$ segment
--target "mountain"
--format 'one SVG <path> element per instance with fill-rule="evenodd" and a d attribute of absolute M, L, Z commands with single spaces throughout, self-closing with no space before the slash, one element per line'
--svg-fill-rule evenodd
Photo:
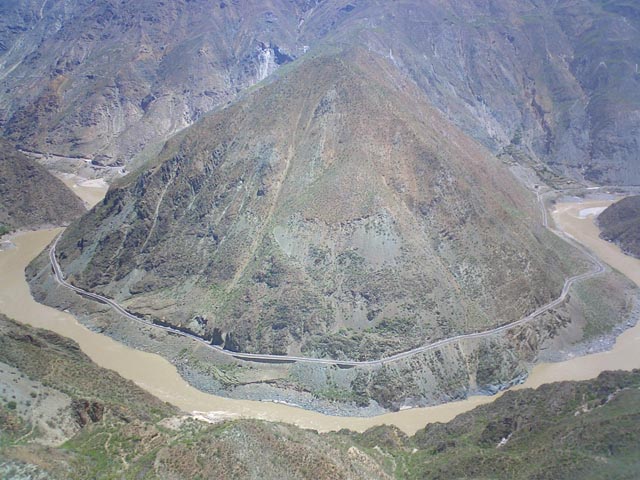
<path fill-rule="evenodd" d="M 170 134 L 192 123 L 204 113 L 226 103 L 239 91 L 266 77 L 280 64 L 288 63 L 300 50 L 291 39 L 299 20 L 293 14 L 304 8 L 305 2 L 247 2 L 193 1 L 164 1 L 119 2 L 110 0 L 90 1 L 83 0 L 65 1 L 53 0 L 45 2 L 4 1 L 0 9 L 3 25 L 0 29 L 2 94 L 0 99 L 2 128 L 8 137 L 25 149 L 91 158 L 101 164 L 124 164 L 147 146 L 151 148 Z"/>
<path fill-rule="evenodd" d="M 597 221 L 600 228 L 602 238 L 618 244 L 625 253 L 640 258 L 640 196 L 629 196 L 611 205 L 599 215 Z"/>
<path fill-rule="evenodd" d="M 53 333 L 20 325 L 0 315 L 0 375 L 10 379 L 4 383 L 0 403 L 0 474 L 4 478 L 144 478 L 262 478 L 357 479 L 424 478 L 569 479 L 636 478 L 640 469 L 639 459 L 640 372 L 606 372 L 591 381 L 549 384 L 534 390 L 510 391 L 494 402 L 461 415 L 446 424 L 430 424 L 410 438 L 394 427 L 380 426 L 359 434 L 345 430 L 323 434 L 289 425 L 246 419 L 208 424 L 175 410 L 111 371 L 98 367 L 79 351 L 77 344 Z"/>
<path fill-rule="evenodd" d="M 509 392 L 495 402 L 459 416 L 449 423 L 428 425 L 413 438 L 417 454 L 406 457 L 406 478 L 449 478 L 562 479 L 636 478 L 640 472 L 637 448 L 640 431 L 637 427 L 640 403 L 640 392 L 637 387 L 638 369 L 631 372 L 605 372 L 596 379 L 583 382 L 563 382 L 544 385 L 537 389 Z"/>
<path fill-rule="evenodd" d="M 86 211 L 82 202 L 62 182 L 33 160 L 19 152 L 7 141 L 0 139 L 0 231 L 7 231 L 20 228 L 34 228 L 46 225 L 58 225 L 67 224 L 79 217 Z"/>
<path fill-rule="evenodd" d="M 58 247 L 61 266 L 73 283 L 118 299 L 132 311 L 182 327 L 233 350 L 269 353 L 293 353 L 362 359 L 374 358 L 444 337 L 485 329 L 516 320 L 559 295 L 565 274 L 574 267 L 570 255 L 561 260 L 565 247 L 541 225 L 539 206 L 503 163 L 452 125 L 426 101 L 424 94 L 395 70 L 391 62 L 364 49 L 331 50 L 296 62 L 272 81 L 224 109 L 205 118 L 166 143 L 158 159 L 112 188 L 102 203 L 66 231 Z"/>
<path fill-rule="evenodd" d="M 12 0 L 0 4 L 0 127 L 5 135 L 25 149 L 90 158 L 104 164 L 139 162 L 154 156 L 167 136 L 193 123 L 205 113 L 221 107 L 286 63 L 332 43 L 358 45 L 389 59 L 396 69 L 417 85 L 447 118 L 495 153 L 540 166 L 541 161 L 556 172 L 601 183 L 632 184 L 640 182 L 640 168 L 637 156 L 640 103 L 638 63 L 640 39 L 640 9 L 630 0 L 581 0 L 471 1 L 463 2 L 427 0 L 378 1 L 314 0 L 229 1 L 195 0 L 119 2 L 112 0 L 52 0 L 45 2 Z"/>

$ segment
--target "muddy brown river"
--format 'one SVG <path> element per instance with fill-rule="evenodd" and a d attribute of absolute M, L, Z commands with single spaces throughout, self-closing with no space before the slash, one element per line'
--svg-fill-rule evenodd
<path fill-rule="evenodd" d="M 87 355 L 100 366 L 114 370 L 164 401 L 170 402 L 183 410 L 211 420 L 227 417 L 245 417 L 285 422 L 320 431 L 327 431 L 345 428 L 360 431 L 380 424 L 392 424 L 411 435 L 428 423 L 446 421 L 479 405 L 491 402 L 498 397 L 476 396 L 465 400 L 432 407 L 410 409 L 369 418 L 329 416 L 277 403 L 227 399 L 204 393 L 189 385 L 178 373 L 175 367 L 163 357 L 129 348 L 104 335 L 92 332 L 83 326 L 71 315 L 37 303 L 31 296 L 24 275 L 25 266 L 46 247 L 60 230 L 50 229 L 16 235 L 12 240 L 16 248 L 0 251 L 0 311 L 20 322 L 41 328 L 46 328 L 76 341 Z M 516 388 L 533 387 L 552 381 L 589 379 L 608 369 L 628 369 L 640 367 L 640 356 L 636 353 L 640 347 L 640 327 L 635 327 L 620 335 L 612 351 L 576 358 L 565 362 L 537 365 L 524 385 Z M 599 239 L 592 217 L 580 219 L 580 212 L 587 208 L 607 206 L 610 200 L 577 204 L 560 204 L 554 215 L 556 222 L 568 233 L 596 252 L 601 258 L 640 285 L 640 262 L 623 254 L 616 246 Z"/>

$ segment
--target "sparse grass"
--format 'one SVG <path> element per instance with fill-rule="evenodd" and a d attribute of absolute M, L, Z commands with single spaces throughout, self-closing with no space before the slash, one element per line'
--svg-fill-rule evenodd
<path fill-rule="evenodd" d="M 59 390 L 75 398 L 92 398 L 97 396 L 103 399 L 114 408 L 134 413 L 142 417 L 160 418 L 175 411 L 132 383 L 112 371 L 99 368 L 80 350 L 74 342 L 51 332 L 26 327 L 0 316 L 0 361 L 18 368 L 29 377 L 55 389 Z"/>
<path fill-rule="evenodd" d="M 322 389 L 314 391 L 313 393 L 316 397 L 324 399 L 331 401 L 344 402 L 349 402 L 356 401 L 357 396 L 352 390 L 348 389 L 340 388 L 335 385 L 331 385 Z"/>
<path fill-rule="evenodd" d="M 633 305 L 629 295 L 636 290 L 632 284 L 619 273 L 613 272 L 577 284 L 573 289 L 573 293 L 579 303 L 586 322 L 583 331 L 583 340 L 588 341 L 604 334 L 610 334 L 614 327 L 623 323 L 629 314 Z"/>

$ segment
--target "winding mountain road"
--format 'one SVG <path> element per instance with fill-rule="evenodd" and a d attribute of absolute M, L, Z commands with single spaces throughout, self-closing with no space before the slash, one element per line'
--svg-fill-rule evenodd
<path fill-rule="evenodd" d="M 549 226 L 547 213 L 544 203 L 544 196 L 548 194 L 555 194 L 563 192 L 552 190 L 541 194 L 538 189 L 536 193 L 542 216 L 542 225 L 558 236 L 580 250 L 593 264 L 593 268 L 587 272 L 566 279 L 560 297 L 540 307 L 528 315 L 516 321 L 489 330 L 459 335 L 423 345 L 419 347 L 379 359 L 363 361 L 342 360 L 296 356 L 245 353 L 226 350 L 219 346 L 211 344 L 198 336 L 169 327 L 149 322 L 129 312 L 116 302 L 101 295 L 84 290 L 69 283 L 64 279 L 64 275 L 56 257 L 56 246 L 62 234 L 57 237 L 49 251 L 49 258 L 56 281 L 61 285 L 83 296 L 107 305 L 123 316 L 129 319 L 149 327 L 156 328 L 177 335 L 189 338 L 201 344 L 218 352 L 241 360 L 286 363 L 300 362 L 348 367 L 365 366 L 379 366 L 400 360 L 463 340 L 483 338 L 503 332 L 532 321 L 537 317 L 564 302 L 572 286 L 576 283 L 602 274 L 606 268 L 602 262 L 584 247 L 564 233 Z"/>

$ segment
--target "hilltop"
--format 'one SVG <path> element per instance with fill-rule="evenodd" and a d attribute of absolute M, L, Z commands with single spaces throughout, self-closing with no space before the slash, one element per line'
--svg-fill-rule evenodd
<path fill-rule="evenodd" d="M 7 141 L 0 139 L 0 232 L 10 231 L 21 228 L 37 228 L 47 225 L 60 225 L 67 224 L 81 216 L 86 210 L 82 202 L 65 186 L 63 182 L 52 175 L 42 166 L 18 151 Z"/>
<path fill-rule="evenodd" d="M 640 258 L 640 196 L 631 196 L 616 202 L 599 215 L 597 221 L 601 231 L 602 238 L 618 244 L 625 253 Z"/>
<path fill-rule="evenodd" d="M 204 119 L 167 142 L 158 159 L 110 190 L 102 204 L 66 231 L 58 247 L 60 264 L 72 283 L 122 301 L 131 311 L 184 328 L 231 350 L 267 353 L 296 353 L 354 359 L 376 358 L 433 340 L 512 322 L 559 295 L 566 274 L 579 265 L 566 246 L 540 225 L 540 210 L 534 199 L 500 161 L 441 117 L 415 86 L 395 73 L 389 62 L 358 48 L 311 57 L 293 65 L 286 74 L 227 108 Z"/>

